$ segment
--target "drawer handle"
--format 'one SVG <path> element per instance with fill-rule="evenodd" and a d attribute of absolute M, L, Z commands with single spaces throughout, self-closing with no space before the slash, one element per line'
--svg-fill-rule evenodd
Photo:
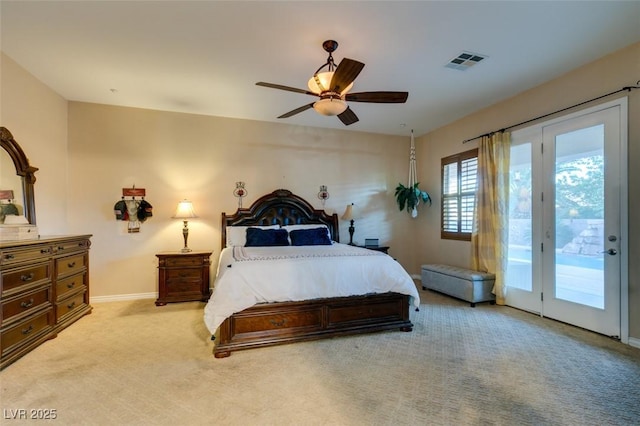
<path fill-rule="evenodd" d="M 277 327 L 281 327 L 285 325 L 286 323 L 286 319 L 279 320 L 279 321 L 271 319 L 270 322 L 273 326 Z"/>
<path fill-rule="evenodd" d="M 71 283 L 67 284 L 67 288 L 70 289 L 72 289 L 75 285 L 75 281 L 72 281 L 74 282 L 69 282 Z"/>
<path fill-rule="evenodd" d="M 16 257 L 12 254 L 7 254 L 6 256 L 5 254 L 5 259 L 10 260 L 15 258 Z"/>
<path fill-rule="evenodd" d="M 41 249 L 40 252 L 42 254 L 49 254 L 51 250 L 50 248 L 45 248 L 47 249 Z"/>
<path fill-rule="evenodd" d="M 21 307 L 25 308 L 29 308 L 34 305 L 34 300 L 32 297 L 28 302 L 26 301 L 21 302 Z"/>
<path fill-rule="evenodd" d="M 75 306 L 76 302 L 74 301 L 69 304 L 67 306 L 68 309 L 72 309 Z"/>
<path fill-rule="evenodd" d="M 21 330 L 22 334 L 25 335 L 29 334 L 33 329 L 33 325 L 31 325 L 26 329 Z"/>
<path fill-rule="evenodd" d="M 70 268 L 71 268 L 75 267 L 76 263 L 75 261 L 73 262 L 71 262 L 66 265 Z"/>
<path fill-rule="evenodd" d="M 20 277 L 23 282 L 27 282 L 32 280 L 34 277 L 34 273 L 32 272 L 27 275 L 21 275 L 21 277 Z"/>

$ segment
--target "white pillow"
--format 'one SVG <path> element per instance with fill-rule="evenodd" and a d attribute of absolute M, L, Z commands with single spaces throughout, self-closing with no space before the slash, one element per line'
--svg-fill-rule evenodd
<path fill-rule="evenodd" d="M 261 226 L 230 226 L 226 227 L 226 247 L 237 246 L 245 246 L 246 242 L 246 231 L 248 227 L 263 229 L 279 229 L 281 227 L 277 225 Z"/>
<path fill-rule="evenodd" d="M 324 224 L 297 224 L 293 225 L 290 225 L 282 226 L 282 230 L 283 229 L 287 230 L 287 232 L 290 232 L 294 230 L 307 229 L 321 228 L 325 228 L 327 232 L 327 234 L 330 240 L 333 241 L 331 234 L 330 234 L 328 226 Z M 291 241 L 289 236 L 289 242 L 291 245 Z"/>

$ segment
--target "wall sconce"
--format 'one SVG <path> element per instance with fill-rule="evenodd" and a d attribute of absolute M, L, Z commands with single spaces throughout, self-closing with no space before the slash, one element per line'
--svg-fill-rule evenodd
<path fill-rule="evenodd" d="M 197 218 L 198 216 L 196 215 L 191 202 L 185 199 L 178 204 L 175 215 L 172 217 L 175 219 L 182 219 L 184 225 L 183 229 L 184 247 L 180 252 L 186 253 L 192 251 L 187 244 L 189 230 L 188 229 L 188 219 Z"/>
<path fill-rule="evenodd" d="M 233 192 L 234 196 L 238 198 L 238 208 L 242 208 L 242 199 L 247 196 L 247 191 L 245 188 L 245 182 L 239 181 L 241 182 L 236 182 L 236 187 Z"/>
<path fill-rule="evenodd" d="M 329 198 L 329 194 L 327 190 L 327 186 L 325 185 L 321 185 L 320 188 L 318 195 L 318 197 L 321 201 L 323 206 L 325 205 L 325 201 Z"/>
<path fill-rule="evenodd" d="M 348 229 L 350 236 L 350 240 L 349 245 L 354 245 L 353 241 L 353 237 L 355 229 L 354 224 L 354 215 L 353 208 L 354 204 L 353 203 L 349 205 L 348 204 L 345 211 L 341 218 L 345 220 L 350 220 L 350 225 Z"/>

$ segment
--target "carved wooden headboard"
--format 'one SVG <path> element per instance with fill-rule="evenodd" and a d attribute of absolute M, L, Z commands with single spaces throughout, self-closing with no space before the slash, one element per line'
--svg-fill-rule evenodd
<path fill-rule="evenodd" d="M 339 242 L 339 232 L 338 217 L 336 213 L 329 215 L 323 210 L 315 210 L 309 202 L 285 189 L 278 189 L 257 199 L 249 208 L 240 208 L 232 216 L 222 212 L 222 222 L 221 233 L 222 243 L 221 247 L 226 247 L 226 226 L 251 226 L 307 224 L 323 224 L 328 227 L 333 241 Z"/>

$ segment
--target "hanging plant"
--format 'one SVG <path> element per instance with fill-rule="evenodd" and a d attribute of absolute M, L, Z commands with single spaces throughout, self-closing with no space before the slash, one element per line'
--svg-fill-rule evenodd
<path fill-rule="evenodd" d="M 407 187 L 400 182 L 396 188 L 395 193 L 396 201 L 401 212 L 405 207 L 407 211 L 414 219 L 418 214 L 417 206 L 422 202 L 431 204 L 431 198 L 428 193 L 419 189 L 419 182 L 417 182 L 417 173 L 415 144 L 413 130 L 411 130 L 410 158 L 409 165 L 409 178 Z"/>
<path fill-rule="evenodd" d="M 421 201 L 426 204 L 428 202 L 431 206 L 432 200 L 428 193 L 419 189 L 419 183 L 417 182 L 411 186 L 405 186 L 401 183 L 399 183 L 395 190 L 396 201 L 400 211 L 407 210 L 413 217 L 417 217 L 417 208 Z"/>

